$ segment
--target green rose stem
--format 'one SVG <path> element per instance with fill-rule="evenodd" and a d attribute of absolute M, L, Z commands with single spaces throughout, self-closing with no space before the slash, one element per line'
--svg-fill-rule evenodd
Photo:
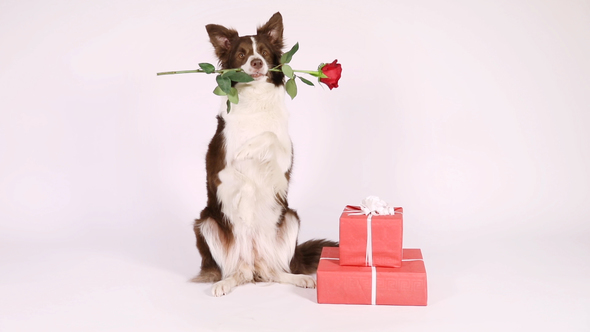
<path fill-rule="evenodd" d="M 191 73 L 196 73 L 205 72 L 202 70 L 196 69 L 198 70 L 191 70 L 177 71 L 161 72 L 157 73 L 157 76 L 166 75 L 178 74 Z"/>
<path fill-rule="evenodd" d="M 323 72 L 319 71 L 315 71 L 297 70 L 293 69 L 292 71 L 294 72 L 305 73 L 311 75 L 315 77 L 323 78 L 327 78 L 329 76 L 326 76 Z M 283 72 L 283 69 L 278 69 L 284 65 L 280 65 L 278 66 L 268 70 L 272 72 Z"/>
<path fill-rule="evenodd" d="M 191 73 L 218 73 L 223 74 L 230 71 L 243 71 L 240 69 L 232 69 L 220 70 L 216 70 L 213 72 L 208 72 L 201 69 L 198 69 L 194 70 L 174 71 L 165 72 L 161 72 L 157 73 L 157 76 L 166 75 L 180 74 Z"/>

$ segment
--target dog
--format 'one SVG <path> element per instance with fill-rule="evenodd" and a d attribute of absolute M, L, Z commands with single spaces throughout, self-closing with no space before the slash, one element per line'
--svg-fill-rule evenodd
<path fill-rule="evenodd" d="M 196 282 L 213 282 L 212 294 L 218 297 L 228 294 L 235 286 L 251 282 L 272 282 L 285 283 L 307 288 L 315 288 L 316 283 L 311 274 L 316 271 L 323 246 L 337 246 L 336 242 L 320 239 L 314 239 L 298 245 L 297 241 L 300 223 L 298 215 L 288 204 L 287 195 L 293 161 L 293 147 L 288 131 L 288 113 L 285 103 L 284 73 L 268 71 L 279 65 L 283 47 L 283 22 L 281 14 L 277 12 L 251 36 L 238 36 L 238 31 L 214 24 L 207 25 L 206 29 L 222 69 L 240 68 L 255 80 L 251 82 L 234 84 L 239 96 L 239 103 L 231 106 L 231 111 L 227 113 L 225 99 L 217 117 L 217 129 L 209 145 L 206 156 L 207 186 L 207 204 L 194 224 L 197 247 L 202 258 L 200 274 L 192 280 Z"/>

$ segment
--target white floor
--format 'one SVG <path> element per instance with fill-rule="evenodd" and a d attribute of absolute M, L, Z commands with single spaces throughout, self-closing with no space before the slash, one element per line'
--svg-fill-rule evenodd
<path fill-rule="evenodd" d="M 129 248 L 114 242 L 101 247 L 94 244 L 48 245 L 3 244 L 0 253 L 0 331 L 301 331 L 590 331 L 590 263 L 587 255 L 590 245 L 585 236 L 483 237 L 451 236 L 447 234 L 431 234 L 429 242 L 437 245 L 422 245 L 426 261 L 429 281 L 429 306 L 423 307 L 317 305 L 315 290 L 301 289 L 288 285 L 268 284 L 246 285 L 221 298 L 210 296 L 210 286 L 186 282 L 197 272 L 198 257 L 190 234 L 184 234 L 181 241 L 169 241 L 167 249 L 150 247 L 145 244 Z"/>

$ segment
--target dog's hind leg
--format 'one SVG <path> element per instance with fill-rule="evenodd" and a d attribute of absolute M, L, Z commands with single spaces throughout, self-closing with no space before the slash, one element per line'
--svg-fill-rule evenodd
<path fill-rule="evenodd" d="M 213 258 L 210 248 L 202 234 L 200 226 L 203 221 L 201 220 L 196 220 L 194 226 L 194 230 L 196 238 L 196 244 L 201 256 L 201 269 L 198 275 L 191 280 L 193 282 L 204 282 L 202 283 L 215 282 L 221 280 L 221 270 L 220 268 Z"/>
<path fill-rule="evenodd" d="M 299 287 L 310 288 L 315 288 L 316 283 L 313 277 L 306 275 L 292 274 L 289 265 L 290 261 L 293 257 L 297 243 L 297 239 L 300 221 L 295 211 L 288 209 L 278 227 L 277 231 L 276 248 L 274 258 L 276 262 L 267 262 L 272 264 L 273 270 L 270 279 L 275 282 L 291 284 Z"/>
<path fill-rule="evenodd" d="M 216 282 L 221 280 L 225 275 L 229 271 L 235 270 L 237 266 L 237 260 L 234 254 L 233 246 L 234 240 L 232 234 L 231 228 L 221 227 L 217 221 L 209 216 L 196 221 L 194 227 L 195 234 L 197 239 L 197 246 L 202 257 L 200 274 L 191 280 L 195 282 Z"/>

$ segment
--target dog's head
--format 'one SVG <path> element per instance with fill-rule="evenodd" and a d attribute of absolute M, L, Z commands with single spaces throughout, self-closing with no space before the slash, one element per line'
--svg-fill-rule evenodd
<path fill-rule="evenodd" d="M 283 84 L 284 75 L 280 72 L 269 72 L 269 69 L 279 65 L 283 46 L 283 25 L 281 13 L 276 12 L 267 23 L 257 29 L 257 34 L 252 36 L 239 36 L 236 30 L 226 28 L 220 25 L 212 24 L 207 25 L 206 28 L 222 69 L 240 68 L 253 77 L 256 81 L 266 80 L 277 85 Z"/>

